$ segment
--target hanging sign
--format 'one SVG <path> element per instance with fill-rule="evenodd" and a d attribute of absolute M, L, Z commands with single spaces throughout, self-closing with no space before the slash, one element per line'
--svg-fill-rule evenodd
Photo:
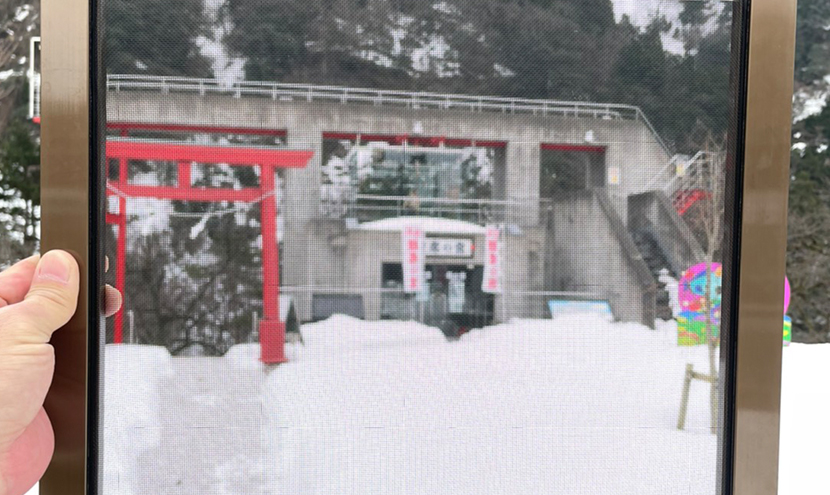
<path fill-rule="evenodd" d="M 406 226 L 402 232 L 402 265 L 403 271 L 404 291 L 408 293 L 420 293 L 424 291 L 425 287 L 425 234 L 422 228 L 411 226 Z"/>
<path fill-rule="evenodd" d="M 473 241 L 470 239 L 446 238 L 426 238 L 426 256 L 433 257 L 448 257 L 469 258 L 473 256 Z"/>
<path fill-rule="evenodd" d="M 485 233 L 485 253 L 484 276 L 482 286 L 482 291 L 486 293 L 502 293 L 502 245 L 500 228 L 496 226 L 487 226 Z"/>
<path fill-rule="evenodd" d="M 620 183 L 621 171 L 620 167 L 614 166 L 608 167 L 608 185 L 619 185 Z"/>

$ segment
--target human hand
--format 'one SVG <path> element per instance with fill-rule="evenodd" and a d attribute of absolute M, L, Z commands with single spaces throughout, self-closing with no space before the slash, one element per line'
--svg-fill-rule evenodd
<path fill-rule="evenodd" d="M 53 347 L 49 343 L 52 333 L 68 322 L 76 308 L 79 286 L 79 268 L 73 257 L 64 251 L 50 251 L 42 257 L 34 256 L 18 263 L 0 274 L 0 495 L 22 495 L 37 482 L 50 462 L 54 449 L 54 435 L 51 424 L 42 406 L 52 380 L 55 359 Z M 109 317 L 121 307 L 121 295 L 109 286 L 106 295 L 106 313 Z"/>

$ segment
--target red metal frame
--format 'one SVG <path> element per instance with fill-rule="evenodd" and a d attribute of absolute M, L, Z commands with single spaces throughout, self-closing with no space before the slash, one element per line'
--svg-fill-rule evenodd
<path fill-rule="evenodd" d="M 682 216 L 697 202 L 711 199 L 712 195 L 709 191 L 698 189 L 692 190 L 684 190 L 678 191 L 675 196 L 674 203 L 675 208 L 680 215 Z"/>
<path fill-rule="evenodd" d="M 227 127 L 171 124 L 145 123 L 119 122 L 107 122 L 107 128 L 121 130 L 123 135 L 131 130 L 139 130 L 184 133 L 232 134 L 243 135 L 271 136 L 282 137 L 287 135 L 286 130 L 265 129 L 259 128 Z"/>
<path fill-rule="evenodd" d="M 246 147 L 209 146 L 173 143 L 152 143 L 122 140 L 109 140 L 106 145 L 107 167 L 111 158 L 119 160 L 119 176 L 117 181 L 108 181 L 107 194 L 119 196 L 119 210 L 117 214 L 106 214 L 106 222 L 118 226 L 116 269 L 116 288 L 124 292 L 126 269 L 126 196 L 209 202 L 227 201 L 238 202 L 253 202 L 261 200 L 263 284 L 263 318 L 260 323 L 261 358 L 264 363 L 274 364 L 284 362 L 285 324 L 279 318 L 279 256 L 277 240 L 277 213 L 275 191 L 275 168 L 305 168 L 314 152 Z M 237 190 L 216 188 L 196 188 L 191 185 L 191 167 L 193 163 L 220 163 L 238 166 L 260 166 L 260 187 Z M 130 160 L 177 161 L 179 173 L 177 186 L 136 186 L 128 182 L 128 168 Z M 115 343 L 123 343 L 123 310 L 115 315 Z M 126 136 L 129 130 L 122 127 L 121 136 Z"/>
<path fill-rule="evenodd" d="M 601 154 L 605 153 L 606 149 L 604 146 L 588 145 L 560 144 L 548 143 L 541 143 L 541 150 L 564 151 L 584 152 Z"/>

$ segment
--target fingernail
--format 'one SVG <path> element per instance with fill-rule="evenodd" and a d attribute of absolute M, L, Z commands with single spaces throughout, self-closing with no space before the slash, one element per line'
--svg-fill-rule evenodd
<path fill-rule="evenodd" d="M 36 279 L 46 281 L 57 282 L 63 284 L 68 284 L 71 272 L 68 255 L 56 252 L 47 252 L 41 259 L 37 267 Z"/>

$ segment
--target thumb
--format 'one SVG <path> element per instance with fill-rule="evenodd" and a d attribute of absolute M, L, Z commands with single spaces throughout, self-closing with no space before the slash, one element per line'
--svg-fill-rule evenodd
<path fill-rule="evenodd" d="M 79 269 L 74 257 L 63 251 L 50 251 L 41 258 L 36 268 L 30 289 L 22 302 L 0 309 L 0 322 L 3 328 L 0 332 L 0 340 L 10 339 L 13 343 L 26 344 L 43 344 L 49 341 L 53 332 L 68 322 L 76 310 L 79 286 Z"/>

